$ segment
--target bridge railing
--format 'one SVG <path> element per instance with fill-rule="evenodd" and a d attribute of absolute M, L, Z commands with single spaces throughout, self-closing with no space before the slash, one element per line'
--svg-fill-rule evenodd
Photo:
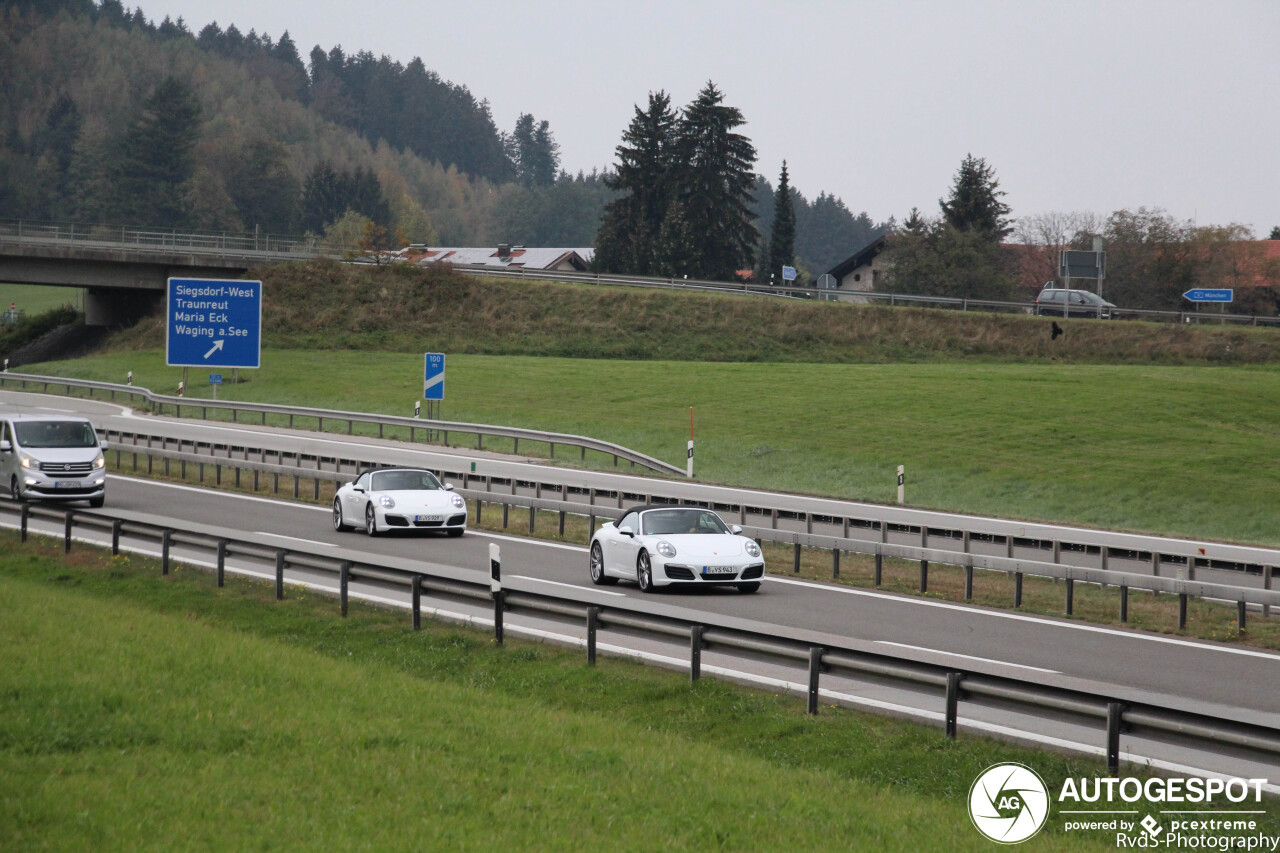
<path fill-rule="evenodd" d="M 125 248 L 141 251 L 178 251 L 218 255 L 280 257 L 300 259 L 315 257 L 340 257 L 357 249 L 351 246 L 330 244 L 312 237 L 260 233 L 163 229 L 129 226 L 88 225 L 79 223 L 46 222 L 0 219 L 0 240 L 9 240 L 22 244 L 84 246 L 99 248 Z"/>

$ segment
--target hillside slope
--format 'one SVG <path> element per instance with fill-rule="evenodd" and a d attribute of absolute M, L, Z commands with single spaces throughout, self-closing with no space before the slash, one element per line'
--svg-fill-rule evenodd
<path fill-rule="evenodd" d="M 1059 361 L 1106 364 L 1259 364 L 1280 361 L 1280 334 L 1268 329 L 1081 320 L 1066 322 L 1066 334 L 1052 341 L 1050 319 L 1020 315 L 822 303 L 744 296 L 488 279 L 441 269 L 354 266 L 327 261 L 276 265 L 253 273 L 264 281 L 264 346 L 295 349 L 343 349 L 569 357 L 573 358 L 694 361 L 860 363 L 961 361 L 1042 362 Z M 157 314 L 111 340 L 111 348 L 141 349 L 163 347 L 164 320 Z"/>

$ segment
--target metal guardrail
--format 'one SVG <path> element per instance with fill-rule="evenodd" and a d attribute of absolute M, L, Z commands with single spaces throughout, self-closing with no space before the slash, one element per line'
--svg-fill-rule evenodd
<path fill-rule="evenodd" d="M 283 547 L 246 536 L 228 536 L 225 530 L 190 523 L 181 528 L 129 519 L 104 511 L 85 512 L 1 501 L 0 512 L 18 515 L 22 541 L 27 540 L 31 516 L 62 522 L 65 550 L 70 552 L 76 527 L 110 531 L 112 554 L 118 554 L 125 536 L 161 544 L 161 574 L 170 572 L 173 545 L 180 544 L 214 554 L 218 586 L 224 585 L 227 556 L 242 556 L 275 564 L 275 598 L 284 599 L 286 567 L 300 567 L 337 574 L 341 614 L 347 615 L 350 580 L 364 578 L 409 588 L 413 629 L 420 628 L 422 590 L 492 603 L 495 641 L 503 643 L 505 612 L 525 611 L 578 620 L 586 627 L 587 663 L 595 664 L 597 630 L 611 626 L 663 636 L 689 638 L 691 681 L 701 678 L 701 653 L 705 648 L 730 649 L 808 664 L 807 711 L 818 714 L 821 676 L 825 673 L 864 674 L 911 686 L 940 689 L 947 737 L 957 737 L 960 702 L 1048 710 L 1085 719 L 1104 720 L 1108 770 L 1114 776 L 1120 768 L 1120 731 L 1189 737 L 1202 742 L 1280 754 L 1280 723 L 1270 715 L 1167 698 L 1155 703 L 1142 691 L 1048 674 L 1028 673 L 1016 678 L 995 671 L 996 667 L 974 662 L 965 668 L 938 664 L 904 651 L 889 651 L 865 642 L 711 614 L 697 614 L 648 602 L 602 600 L 585 590 L 583 595 L 516 590 L 479 573 L 422 564 L 394 557 L 370 558 L 362 553 L 322 553 L 299 547 Z"/>
<path fill-rule="evenodd" d="M 880 586 L 884 558 L 893 558 L 920 563 L 920 592 L 927 592 L 929 567 L 935 564 L 959 567 L 965 571 L 965 600 L 972 599 L 975 570 L 1001 573 L 1015 580 L 1014 607 L 1021 607 L 1024 576 L 1064 580 L 1065 613 L 1072 616 L 1076 581 L 1118 589 L 1121 621 L 1128 621 L 1128 592 L 1139 590 L 1178 596 L 1178 629 L 1186 628 L 1188 600 L 1195 598 L 1232 603 L 1237 606 L 1237 628 L 1244 631 L 1250 604 L 1268 616 L 1272 606 L 1280 606 L 1280 590 L 1127 572 L 1065 563 L 1015 558 L 849 537 L 807 534 L 744 524 L 742 532 L 758 541 L 793 546 L 795 571 L 799 571 L 801 548 L 829 551 L 832 555 L 833 577 L 838 577 L 840 555 L 846 552 L 874 557 L 874 585 Z M 279 494 L 281 476 L 291 479 L 295 498 L 299 497 L 301 480 L 313 482 L 313 499 L 320 499 L 320 482 L 339 484 L 350 481 L 358 470 L 387 463 L 375 459 L 350 460 L 351 473 L 343 472 L 343 460 L 334 459 L 335 470 L 323 470 L 317 458 L 315 467 L 267 463 L 265 451 L 256 451 L 262 461 L 249 459 L 247 447 L 242 457 L 206 455 L 124 442 L 118 432 L 114 441 L 107 433 L 109 451 L 116 452 L 116 468 L 121 470 L 123 453 L 133 454 L 133 471 L 139 471 L 139 454 L 147 458 L 147 474 L 154 474 L 153 459 L 163 460 L 164 475 L 171 475 L 170 461 L 179 462 L 178 476 L 186 479 L 189 465 L 198 466 L 199 482 L 205 482 L 205 465 L 213 469 L 214 485 L 222 485 L 222 468 L 231 470 L 235 486 L 241 486 L 241 470 L 253 473 L 252 490 L 259 491 L 261 473 L 273 476 L 272 491 Z M 594 529 L 596 518 L 615 518 L 617 509 L 592 502 L 599 492 L 588 493 L 588 503 L 571 500 L 561 485 L 558 498 L 543 498 L 540 485 L 535 496 L 494 492 L 494 478 L 438 469 L 436 475 L 462 483 L 457 493 L 476 503 L 477 522 L 482 519 L 484 502 L 503 506 L 503 528 L 508 527 L 510 507 L 528 508 L 528 532 L 535 533 L 537 511 L 559 514 L 559 535 L 564 536 L 566 514 L 588 518 L 588 537 Z M 471 488 L 473 481 L 483 482 L 485 489 Z M 653 495 L 643 497 L 645 503 L 655 502 Z"/>
<path fill-rule="evenodd" d="M 454 265 L 455 270 L 474 275 L 537 280 L 578 282 L 619 286 L 690 290 L 843 302 L 861 304 L 880 304 L 892 307 L 916 307 L 1001 313 L 1034 314 L 1037 308 L 1034 303 L 834 289 L 822 289 L 670 278 L 660 278 L 584 272 L 507 269 L 478 265 Z M 1186 324 L 1221 324 L 1280 327 L 1280 317 L 1186 311 L 1109 308 L 1112 317 Z M 1047 312 L 1043 316 L 1062 318 L 1058 314 Z"/>
<path fill-rule="evenodd" d="M 684 477 L 684 470 L 647 455 L 613 443 L 589 437 L 519 428 L 424 419 L 337 410 L 222 400 L 189 399 L 181 396 L 161 395 L 138 386 L 6 372 L 0 374 L 0 389 L 15 383 L 21 391 L 33 385 L 47 394 L 50 386 L 65 388 L 70 396 L 72 388 L 86 389 L 91 398 L 96 391 L 108 394 L 113 401 L 119 396 L 146 403 L 150 411 L 162 415 L 169 406 L 181 418 L 183 409 L 200 410 L 202 419 L 207 419 L 209 410 L 231 412 L 233 422 L 238 422 L 240 413 L 253 413 L 259 415 L 264 426 L 268 414 L 288 417 L 288 427 L 294 428 L 296 418 L 315 419 L 317 431 L 324 432 L 324 420 L 346 422 L 348 434 L 352 434 L 355 424 L 377 425 L 379 437 L 383 437 L 386 426 L 407 430 L 411 442 L 416 441 L 417 432 L 440 433 L 446 445 L 450 433 L 476 436 L 476 449 L 482 450 L 485 436 L 514 440 L 514 452 L 518 454 L 520 440 L 547 444 L 553 458 L 556 445 L 578 447 L 584 461 L 588 450 L 612 457 L 615 467 L 623 460 L 661 474 Z"/>
<path fill-rule="evenodd" d="M 1062 554 L 1096 557 L 1098 570 L 1109 571 L 1109 561 L 1145 562 L 1153 576 L 1172 570 L 1179 580 L 1195 583 L 1198 566 L 1256 576 L 1264 590 L 1270 590 L 1280 561 L 1280 551 L 1255 547 L 1193 541 L 1075 528 L 1068 535 L 1051 525 L 976 516 L 964 516 L 888 505 L 857 503 L 841 507 L 842 501 L 774 495 L 772 504 L 759 505 L 771 498 L 766 492 L 753 496 L 750 506 L 743 495 L 730 503 L 716 495 L 700 502 L 723 512 L 735 513 L 741 526 L 748 527 L 748 514 L 764 517 L 773 533 L 786 536 L 797 547 L 833 538 L 850 539 L 850 530 L 865 530 L 887 546 L 891 533 L 898 538 L 913 537 L 926 550 L 933 541 L 960 542 L 962 553 L 972 554 L 972 544 L 982 542 L 988 551 L 1001 550 L 993 555 L 1014 559 L 1016 550 L 1052 553 L 1052 564 L 1061 564 Z M 0 388 L 9 380 L 35 382 L 42 387 L 79 387 L 147 401 L 148 389 L 79 380 L 0 373 Z M 607 491 L 620 508 L 625 501 L 649 503 L 680 503 L 680 497 L 660 488 L 661 481 L 654 481 L 637 492 L 579 488 L 592 502 Z M 564 494 L 577 488 L 563 482 L 564 472 L 548 467 L 526 486 L 539 498 L 543 489 Z M 320 428 L 324 417 L 343 419 L 349 414 L 294 407 L 269 407 L 316 419 Z M 166 450 L 169 439 L 162 435 L 116 432 L 117 440 L 150 445 L 157 441 Z M 300 454 L 238 446 L 246 460 L 251 452 L 265 464 L 269 452 L 281 461 L 291 455 L 300 463 Z M 389 417 L 384 420 L 409 425 L 411 441 L 419 428 L 433 432 L 430 421 Z M 185 407 L 207 408 L 215 402 L 165 397 Z M 214 457 L 215 447 L 208 442 L 187 442 L 196 454 L 203 447 Z M 780 520 L 803 526 L 803 530 L 779 530 Z M 927 590 L 927 558 L 921 570 L 921 590 Z M 485 478 L 487 490 L 499 480 L 515 489 L 514 481 Z M 800 502 L 814 505 L 811 509 L 783 508 Z M 841 531 L 839 537 L 822 533 L 822 527 Z M 544 440 L 553 434 L 539 433 L 532 440 Z M 668 466 L 684 483 L 684 473 Z M 833 555 L 833 572 L 838 571 L 838 558 Z M 1270 604 L 1264 604 L 1263 612 L 1269 615 Z M 361 466 L 352 460 L 352 471 Z"/>

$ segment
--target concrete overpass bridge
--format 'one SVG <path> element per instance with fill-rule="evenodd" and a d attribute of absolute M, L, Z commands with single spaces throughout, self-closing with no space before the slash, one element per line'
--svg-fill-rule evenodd
<path fill-rule="evenodd" d="M 127 322 L 151 310 L 164 293 L 169 277 L 240 279 L 247 271 L 273 262 L 340 256 L 344 250 L 318 246 L 305 238 L 268 235 L 203 232 L 183 232 L 121 227 L 0 220 L 0 282 L 85 288 L 85 324 L 110 325 Z"/>

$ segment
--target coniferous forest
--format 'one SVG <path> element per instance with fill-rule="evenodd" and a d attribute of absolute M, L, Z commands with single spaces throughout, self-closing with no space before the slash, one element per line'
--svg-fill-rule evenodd
<path fill-rule="evenodd" d="M 15 219 L 322 236 L 351 242 L 370 221 L 395 240 L 457 246 L 505 243 L 563 247 L 603 246 L 602 259 L 636 257 L 634 247 L 620 251 L 618 226 L 637 188 L 626 180 L 629 128 L 619 128 L 619 151 L 600 153 L 603 168 L 573 175 L 562 170 L 553 127 L 526 112 L 507 131 L 498 127 L 486 101 L 461 84 L 443 80 L 417 56 L 407 62 L 339 46 L 302 48 L 288 35 L 240 31 L 231 21 L 190 27 L 183 19 L 156 22 L 114 0 L 0 0 L 0 216 Z M 756 164 L 750 140 L 730 132 L 741 119 L 730 96 L 709 85 L 678 117 L 686 148 L 673 149 L 673 174 L 720 174 L 733 190 L 716 198 L 673 196 L 685 233 L 654 234 L 655 245 L 665 246 L 703 275 L 721 277 L 764 264 L 780 197 L 759 171 L 773 172 L 782 164 Z M 794 257 L 803 274 L 816 276 L 878 235 L 885 228 L 823 192 L 811 203 L 793 187 L 783 189 L 794 208 Z M 737 222 L 731 233 L 705 235 L 696 223 Z M 649 271 L 615 260 L 611 272 Z M 717 140 L 724 140 L 724 162 L 714 162 Z"/>

